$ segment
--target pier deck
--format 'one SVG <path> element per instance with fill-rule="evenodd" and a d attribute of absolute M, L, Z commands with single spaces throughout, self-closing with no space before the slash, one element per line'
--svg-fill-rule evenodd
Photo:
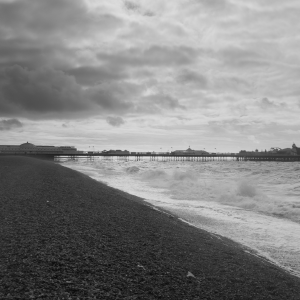
<path fill-rule="evenodd" d="M 0 153 L 0 155 L 8 155 L 12 156 L 19 155 L 33 157 L 42 159 L 53 160 L 57 161 L 61 158 L 78 159 L 93 159 L 99 157 L 106 159 L 112 159 L 116 158 L 119 160 L 128 160 L 133 157 L 136 161 L 142 160 L 145 158 L 149 158 L 150 161 L 214 161 L 233 161 L 231 160 L 240 161 L 284 161 L 289 162 L 300 161 L 300 155 L 271 155 L 263 154 L 265 155 L 233 154 L 215 154 L 193 155 L 186 155 L 182 154 L 178 155 L 168 154 L 145 154 L 141 153 L 131 154 L 115 154 L 93 153 L 66 154 L 16 154 Z"/>
<path fill-rule="evenodd" d="M 142 160 L 145 158 L 149 158 L 150 161 L 156 161 L 160 160 L 165 161 L 226 161 L 230 160 L 243 161 L 300 161 L 300 155 L 255 155 L 233 154 L 216 154 L 194 155 L 184 155 L 162 154 L 114 154 L 92 153 L 87 154 L 81 154 L 73 156 L 60 155 L 56 155 L 56 158 L 63 157 L 78 158 L 82 158 L 86 157 L 91 159 L 96 157 L 100 157 L 109 159 L 113 159 L 115 157 L 118 159 L 128 160 L 133 157 L 136 161 Z"/>

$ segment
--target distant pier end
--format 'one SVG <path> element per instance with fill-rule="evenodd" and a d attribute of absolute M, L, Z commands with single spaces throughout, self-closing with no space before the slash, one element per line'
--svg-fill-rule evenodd
<path fill-rule="evenodd" d="M 78 155 L 83 154 L 83 151 L 79 151 L 73 146 L 53 146 L 35 145 L 31 143 L 27 142 L 20 145 L 0 145 L 0 155 L 24 155 L 32 157 L 50 160 L 54 160 L 55 155 Z"/>

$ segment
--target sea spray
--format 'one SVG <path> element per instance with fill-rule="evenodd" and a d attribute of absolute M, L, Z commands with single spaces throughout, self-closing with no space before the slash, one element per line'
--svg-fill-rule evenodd
<path fill-rule="evenodd" d="M 249 181 L 244 180 L 239 182 L 237 190 L 237 194 L 242 196 L 249 197 L 253 197 L 257 194 L 255 186 L 250 183 Z"/>
<path fill-rule="evenodd" d="M 125 168 L 126 173 L 132 174 L 135 173 L 139 172 L 141 170 L 139 168 L 135 166 L 133 166 Z"/>

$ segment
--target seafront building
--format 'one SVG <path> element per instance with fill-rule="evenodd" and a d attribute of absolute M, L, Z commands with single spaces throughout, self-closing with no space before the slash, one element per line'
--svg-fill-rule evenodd
<path fill-rule="evenodd" d="M 172 152 L 171 153 L 171 154 L 178 155 L 202 155 L 209 154 L 209 153 L 203 150 L 194 150 L 189 147 L 188 149 L 184 150 L 176 150 Z"/>
<path fill-rule="evenodd" d="M 295 145 L 297 144 L 293 143 L 292 147 L 293 151 L 297 154 L 295 155 L 300 155 L 300 148 Z"/>
<path fill-rule="evenodd" d="M 105 154 L 109 155 L 110 154 L 115 154 L 113 155 L 117 154 L 124 155 L 128 155 L 131 153 L 127 150 L 110 150 L 106 151 L 108 150 L 103 150 L 102 153 Z"/>
<path fill-rule="evenodd" d="M 296 146 L 296 145 L 294 142 L 291 148 L 286 148 L 272 147 L 268 152 L 267 150 L 263 151 L 258 151 L 257 149 L 254 151 L 250 151 L 242 150 L 238 153 L 240 154 L 245 155 L 245 154 L 254 156 L 258 156 L 265 155 L 263 156 L 276 155 L 282 155 L 291 156 L 300 155 L 300 148 Z"/>
<path fill-rule="evenodd" d="M 43 154 L 47 155 L 52 154 L 61 154 L 72 155 L 81 154 L 84 152 L 82 151 L 78 151 L 76 147 L 70 146 L 46 146 L 36 145 L 27 142 L 20 145 L 0 145 L 0 154 L 11 154 L 15 155 L 20 154 L 32 154 L 34 155 L 39 154 Z"/>

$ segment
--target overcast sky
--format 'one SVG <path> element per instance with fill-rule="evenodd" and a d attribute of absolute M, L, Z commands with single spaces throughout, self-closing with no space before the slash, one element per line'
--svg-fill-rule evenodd
<path fill-rule="evenodd" d="M 28 141 L 38 145 L 73 145 L 83 150 L 91 148 L 97 150 L 118 149 L 160 151 L 191 148 L 222 152 L 236 152 L 242 149 L 248 150 L 291 147 L 292 143 L 300 144 L 300 0 L 174 0 L 170 1 L 156 0 L 88 0 L 0 0 L 0 144 L 19 144 Z"/>

